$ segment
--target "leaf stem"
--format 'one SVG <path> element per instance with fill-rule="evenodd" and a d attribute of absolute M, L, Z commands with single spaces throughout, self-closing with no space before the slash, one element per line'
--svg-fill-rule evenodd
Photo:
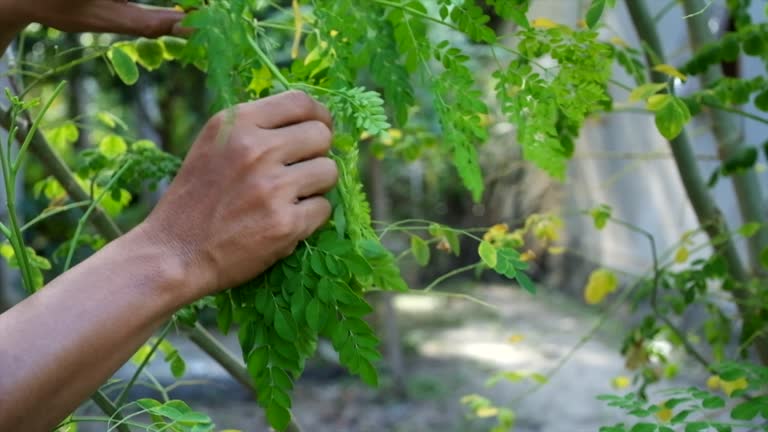
<path fill-rule="evenodd" d="M 455 269 L 441 276 L 436 279 L 423 290 L 425 292 L 429 292 L 441 283 L 450 278 L 456 276 L 460 274 L 474 269 L 478 267 L 481 263 L 475 263 L 470 265 L 469 265 Z"/>
<path fill-rule="evenodd" d="M 90 201 L 82 201 L 80 202 L 72 203 L 59 207 L 52 208 L 46 210 L 36 217 L 31 220 L 21 227 L 21 231 L 23 232 L 29 229 L 33 226 L 42 221 L 49 218 L 61 213 L 77 208 L 84 207 L 90 204 Z"/>
<path fill-rule="evenodd" d="M 129 160 L 113 175 L 108 183 L 98 197 L 92 201 L 90 205 L 78 222 L 75 233 L 69 247 L 63 270 L 65 272 L 70 268 L 74 252 L 85 225 L 90 216 L 106 195 L 117 181 L 122 174 L 131 166 L 133 161 Z"/>
<path fill-rule="evenodd" d="M 66 81 L 63 81 L 58 84 L 53 93 L 39 113 L 33 122 L 19 150 L 15 160 L 12 165 L 12 173 L 15 179 L 16 174 L 17 174 L 28 148 L 44 117 L 46 115 L 52 104 L 64 88 Z"/>

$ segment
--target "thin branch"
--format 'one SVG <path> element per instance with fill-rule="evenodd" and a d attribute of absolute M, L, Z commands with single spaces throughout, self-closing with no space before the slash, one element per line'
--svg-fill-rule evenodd
<path fill-rule="evenodd" d="M 116 405 L 121 406 L 124 402 L 126 397 L 136 381 L 159 347 L 173 326 L 173 322 L 171 320 L 163 329 L 157 337 L 156 341 L 152 346 L 149 352 L 138 366 L 132 377 L 130 379 L 127 384 L 122 390 L 116 399 Z"/>

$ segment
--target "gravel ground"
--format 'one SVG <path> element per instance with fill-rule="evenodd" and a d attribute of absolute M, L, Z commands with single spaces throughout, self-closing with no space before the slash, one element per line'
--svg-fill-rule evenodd
<path fill-rule="evenodd" d="M 398 296 L 396 303 L 407 353 L 407 399 L 394 397 L 387 383 L 379 390 L 367 388 L 331 364 L 318 362 L 310 364 L 305 376 L 297 383 L 294 404 L 296 416 L 307 432 L 488 432 L 491 422 L 471 421 L 459 401 L 464 395 L 477 393 L 515 411 L 517 419 L 514 432 L 595 432 L 599 427 L 620 422 L 619 413 L 606 407 L 594 398 L 599 394 L 612 392 L 611 379 L 626 372 L 617 349 L 618 335 L 609 333 L 621 326 L 609 323 L 606 330 L 585 343 L 547 384 L 518 401 L 533 386 L 530 380 L 515 383 L 503 382 L 490 389 L 484 384 L 494 373 L 512 371 L 545 373 L 552 369 L 589 330 L 597 318 L 597 313 L 561 296 L 543 294 L 533 297 L 511 286 L 488 286 L 474 292 L 497 309 L 492 309 L 455 297 Z M 242 387 L 233 382 L 219 366 L 209 360 L 184 338 L 172 335 L 171 339 L 187 361 L 187 384 L 171 392 L 171 397 L 187 400 L 195 409 L 208 413 L 216 422 L 217 430 L 234 429 L 249 432 L 267 431 L 261 411 Z M 149 369 L 164 383 L 172 382 L 168 369 L 161 361 L 155 361 Z M 223 343 L 239 353 L 235 337 L 225 337 Z M 138 387 L 135 397 L 158 396 L 150 390 Z M 130 376 L 132 368 L 125 368 L 116 375 L 124 379 Z M 106 430 L 100 426 L 90 426 L 81 432 Z"/>

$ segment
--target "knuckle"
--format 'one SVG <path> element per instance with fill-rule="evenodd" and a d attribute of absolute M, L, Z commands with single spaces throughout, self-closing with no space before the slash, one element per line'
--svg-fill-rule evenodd
<path fill-rule="evenodd" d="M 286 99 L 288 100 L 290 105 L 294 107 L 295 110 L 301 113 L 306 115 L 310 115 L 314 110 L 317 102 L 310 96 L 306 93 L 301 91 L 290 91 L 283 94 Z"/>
<path fill-rule="evenodd" d="M 309 127 L 310 133 L 317 136 L 322 145 L 322 150 L 325 154 L 330 150 L 333 138 L 333 134 L 329 127 L 324 123 L 316 120 L 310 121 Z"/>
<path fill-rule="evenodd" d="M 289 243 L 298 240 L 298 219 L 292 212 L 285 210 L 278 210 L 273 211 L 271 227 L 272 225 L 272 231 L 275 237 L 282 240 L 288 239 Z"/>
<path fill-rule="evenodd" d="M 257 200 L 259 200 L 268 202 L 277 198 L 278 194 L 276 192 L 281 189 L 282 183 L 278 176 L 262 176 L 253 182 L 251 189 L 252 193 Z M 274 216 L 275 211 L 274 210 L 270 216 Z"/>

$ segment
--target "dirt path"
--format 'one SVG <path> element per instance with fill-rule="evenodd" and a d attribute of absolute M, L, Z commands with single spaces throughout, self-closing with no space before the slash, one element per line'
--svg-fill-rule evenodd
<path fill-rule="evenodd" d="M 594 398 L 599 394 L 612 392 L 610 382 L 613 377 L 625 373 L 621 356 L 617 352 L 617 336 L 604 333 L 586 343 L 547 385 L 518 403 L 513 401 L 532 386 L 530 379 L 515 383 L 503 382 L 492 388 L 485 387 L 486 380 L 495 373 L 512 371 L 547 373 L 589 329 L 595 321 L 597 312 L 557 296 L 543 294 L 533 297 L 510 286 L 483 287 L 481 299 L 498 307 L 491 309 L 457 298 L 404 295 L 396 299 L 404 340 L 408 349 L 408 401 L 402 401 L 368 388 L 326 364 L 311 364 L 306 376 L 297 383 L 295 411 L 307 432 L 487 432 L 491 423 L 468 420 L 459 400 L 465 395 L 475 393 L 491 398 L 502 406 L 513 408 L 517 416 L 516 432 L 595 432 L 600 426 L 616 423 L 618 413 L 607 408 Z M 193 384 L 176 389 L 170 396 L 185 399 L 194 407 L 212 415 L 220 429 L 235 429 L 247 432 L 266 431 L 261 411 L 242 388 L 231 381 L 223 370 L 208 360 L 185 339 L 174 337 L 173 341 L 188 362 L 187 377 Z M 164 382 L 171 382 L 167 367 L 156 361 L 150 369 Z M 229 336 L 224 342 L 236 351 L 237 341 Z M 131 371 L 126 368 L 118 375 L 125 378 Z M 510 343 L 508 339 L 513 335 L 522 341 Z M 148 390 L 142 390 L 142 396 L 153 396 Z"/>

